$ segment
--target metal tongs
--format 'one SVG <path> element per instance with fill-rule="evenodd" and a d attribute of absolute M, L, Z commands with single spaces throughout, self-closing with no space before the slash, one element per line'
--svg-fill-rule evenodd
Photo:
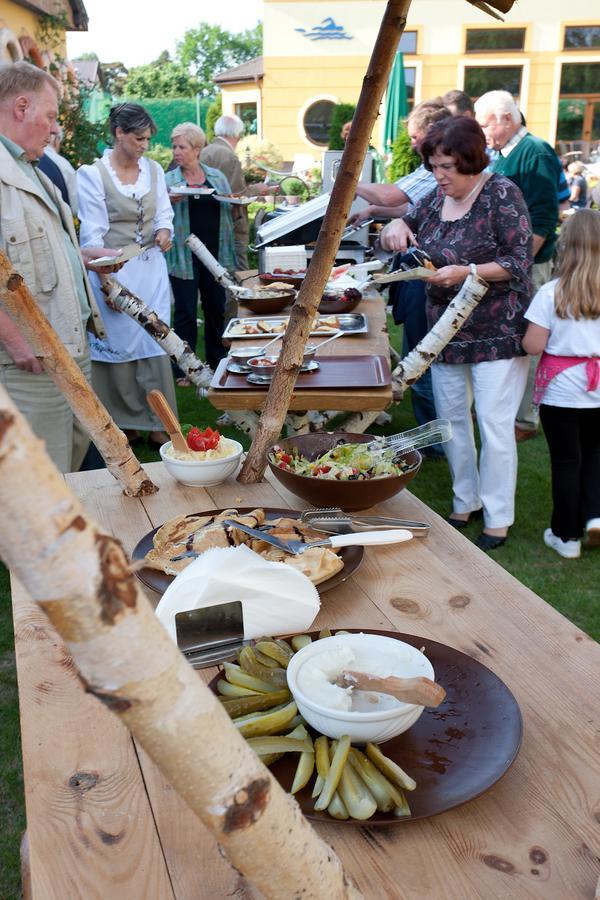
<path fill-rule="evenodd" d="M 449 420 L 437 419 L 415 428 L 393 435 L 377 438 L 365 445 L 372 452 L 382 451 L 391 448 L 398 454 L 419 449 L 438 443 L 444 443 L 452 438 L 452 427 Z"/>
<path fill-rule="evenodd" d="M 400 528 L 409 531 L 416 537 L 427 537 L 431 526 L 427 523 L 419 522 L 398 518 L 373 515 L 347 514 L 340 507 L 327 507 L 327 508 L 304 510 L 299 518 L 316 530 L 326 533 L 339 534 Z"/>

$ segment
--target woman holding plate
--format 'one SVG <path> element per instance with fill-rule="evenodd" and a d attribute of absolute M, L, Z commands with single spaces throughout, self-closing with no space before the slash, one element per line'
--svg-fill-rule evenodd
<path fill-rule="evenodd" d="M 227 269 L 233 273 L 235 266 L 234 228 L 230 206 L 214 199 L 213 194 L 230 195 L 231 189 L 224 173 L 200 163 L 200 154 L 206 143 L 204 131 L 192 123 L 183 123 L 175 127 L 171 135 L 173 159 L 177 167 L 167 173 L 166 178 L 175 212 L 175 235 L 173 247 L 167 255 L 167 263 L 175 302 L 174 317 L 174 330 L 195 352 L 197 339 L 198 292 L 202 306 L 204 322 L 205 359 L 213 369 L 226 354 L 222 339 L 225 323 L 225 290 L 208 270 L 192 253 L 184 240 L 192 233 L 199 238 L 209 251 Z M 186 387 L 191 383 L 178 371 L 177 384 Z M 177 193 L 178 188 L 198 188 L 198 193 Z"/>
<path fill-rule="evenodd" d="M 82 246 L 135 249 L 135 244 L 142 252 L 127 261 L 115 279 L 138 296 L 166 322 L 170 321 L 171 295 L 166 264 L 163 255 L 171 246 L 173 213 L 167 191 L 163 170 L 157 163 L 144 157 L 156 128 L 152 119 L 141 105 L 125 102 L 110 110 L 109 124 L 114 143 L 93 165 L 82 166 L 77 173 L 79 215 L 81 223 L 80 240 Z M 90 280 L 102 314 L 106 332 L 106 340 L 90 335 L 93 388 L 118 425 L 124 429 L 131 443 L 141 441 L 140 431 L 149 433 L 149 443 L 157 448 L 168 439 L 160 422 L 147 405 L 146 396 L 151 389 L 159 389 L 164 393 L 172 407 L 177 408 L 169 357 L 136 321 L 112 307 L 103 294 L 99 275 L 91 274 Z"/>
<path fill-rule="evenodd" d="M 419 147 L 426 167 L 434 174 L 438 187 L 417 204 L 403 220 L 396 220 L 383 230 L 381 244 L 387 249 L 405 252 L 410 244 L 428 252 L 438 272 L 427 279 L 427 323 L 433 328 L 471 271 L 489 283 L 487 293 L 432 366 L 433 393 L 438 416 L 451 420 L 454 436 L 445 446 L 453 483 L 453 511 L 448 521 L 457 528 L 464 528 L 472 515 L 483 511 L 484 528 L 476 543 L 482 550 L 492 550 L 504 543 L 513 520 L 517 465 L 514 420 L 527 381 L 528 361 L 520 342 L 526 328 L 524 314 L 530 301 L 530 272 L 532 264 L 532 234 L 527 208 L 520 190 L 509 179 L 487 172 L 488 161 L 484 133 L 474 120 L 458 116 L 432 126 Z M 474 402 L 481 442 L 481 452 L 478 466 L 471 411 Z"/>

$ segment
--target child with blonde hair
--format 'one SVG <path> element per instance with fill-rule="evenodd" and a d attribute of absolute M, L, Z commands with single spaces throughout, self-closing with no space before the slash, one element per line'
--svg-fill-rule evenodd
<path fill-rule="evenodd" d="M 535 378 L 534 403 L 539 405 L 541 420 L 551 457 L 553 509 L 550 528 L 544 531 L 544 543 L 564 558 L 579 558 L 581 551 L 581 536 L 586 535 L 588 546 L 600 546 L 600 213 L 582 208 L 561 229 L 558 278 L 542 286 L 533 299 L 525 315 L 530 322 L 522 343 L 528 354 L 542 353 Z"/>

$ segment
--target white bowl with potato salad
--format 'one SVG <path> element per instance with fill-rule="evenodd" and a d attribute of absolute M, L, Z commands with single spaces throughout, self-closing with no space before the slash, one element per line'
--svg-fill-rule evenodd
<path fill-rule="evenodd" d="M 159 450 L 161 458 L 167 470 L 176 480 L 185 485 L 202 487 L 218 484 L 236 472 L 239 466 L 244 448 L 238 441 L 218 435 L 218 442 L 214 442 L 205 449 L 194 449 L 192 444 L 185 453 L 174 449 L 171 440 L 162 445 Z"/>

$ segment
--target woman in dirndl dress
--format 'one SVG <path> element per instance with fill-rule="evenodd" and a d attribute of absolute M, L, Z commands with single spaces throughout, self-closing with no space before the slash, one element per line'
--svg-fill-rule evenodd
<path fill-rule="evenodd" d="M 114 143 L 93 165 L 81 166 L 77 175 L 81 246 L 101 246 L 117 249 L 136 243 L 144 248 L 142 253 L 129 261 L 113 277 L 155 311 L 160 318 L 168 323 L 171 315 L 171 294 L 166 263 L 163 254 L 171 247 L 173 213 L 162 168 L 155 162 L 144 157 L 156 127 L 151 117 L 141 105 L 124 102 L 110 111 L 109 124 Z M 146 395 L 152 388 L 161 390 L 173 408 L 177 407 L 169 357 L 135 320 L 111 307 L 102 292 L 99 275 L 91 273 L 90 280 L 102 314 L 106 332 L 105 340 L 90 335 L 93 387 L 115 421 L 125 432 L 131 442 L 140 442 L 142 432 L 149 432 L 149 443 L 157 447 L 168 439 L 159 421 L 147 404 Z"/>

